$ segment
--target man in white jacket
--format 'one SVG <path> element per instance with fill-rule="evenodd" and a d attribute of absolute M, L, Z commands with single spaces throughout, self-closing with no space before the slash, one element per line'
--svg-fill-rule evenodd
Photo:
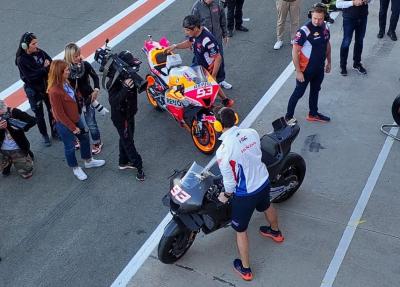
<path fill-rule="evenodd" d="M 228 199 L 232 197 L 232 220 L 231 225 L 236 232 L 237 236 L 237 245 L 241 259 L 235 259 L 233 263 L 235 269 L 242 279 L 249 281 L 253 278 L 249 263 L 249 252 L 247 230 L 248 224 L 255 209 L 260 212 L 264 212 L 266 218 L 270 225 L 260 227 L 260 231 L 261 235 L 270 238 L 279 243 L 285 241 L 279 229 L 276 210 L 270 204 L 270 190 L 269 175 L 266 167 L 261 160 L 262 154 L 260 146 L 260 139 L 258 133 L 253 129 L 242 129 L 235 126 L 236 118 L 235 112 L 230 108 L 225 107 L 219 111 L 218 116 L 223 128 L 223 133 L 220 138 L 222 142 L 216 153 L 219 168 L 223 177 L 223 183 L 225 191 L 219 195 L 219 200 L 225 203 Z"/>

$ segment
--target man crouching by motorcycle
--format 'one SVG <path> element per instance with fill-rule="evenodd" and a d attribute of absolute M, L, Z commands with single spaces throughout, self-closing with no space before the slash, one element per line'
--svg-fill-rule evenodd
<path fill-rule="evenodd" d="M 231 225 L 236 232 L 238 250 L 240 255 L 240 259 L 235 259 L 233 263 L 235 271 L 240 275 L 242 279 L 249 281 L 253 279 L 249 261 L 249 247 L 247 231 L 248 224 L 255 209 L 260 212 L 264 212 L 266 219 L 270 224 L 269 226 L 260 226 L 260 235 L 270 238 L 279 243 L 285 241 L 279 229 L 278 224 L 277 212 L 270 204 L 270 190 L 269 175 L 266 167 L 261 160 L 262 155 L 259 134 L 253 129 L 243 129 L 235 126 L 237 116 L 231 108 L 224 107 L 218 112 L 217 117 L 223 128 L 221 137 L 219 138 L 222 142 L 216 153 L 218 165 L 222 175 L 225 191 L 219 195 L 219 200 L 224 203 L 231 199 L 232 209 L 232 218 Z"/>
<path fill-rule="evenodd" d="M 219 73 L 223 73 L 223 71 L 220 67 L 223 60 L 220 52 L 220 48 L 217 40 L 207 28 L 201 26 L 201 21 L 199 17 L 194 15 L 189 15 L 184 18 L 183 23 L 184 34 L 190 38 L 178 44 L 174 44 L 167 48 L 167 53 L 175 49 L 187 49 L 192 48 L 194 54 L 193 65 L 199 65 L 206 69 L 211 74 L 214 79 L 218 79 Z M 224 106 L 232 106 L 235 102 L 225 95 L 221 88 L 219 90 L 219 95 L 221 98 Z"/>
<path fill-rule="evenodd" d="M 124 80 L 119 78 L 115 79 L 114 78 L 113 74 L 106 86 L 109 94 L 109 101 L 111 109 L 111 119 L 119 134 L 119 170 L 132 169 L 137 169 L 136 179 L 140 181 L 145 181 L 145 175 L 143 171 L 143 165 L 141 156 L 137 151 L 134 142 L 135 116 L 137 112 L 137 89 L 134 84 L 133 80 L 129 78 Z M 118 54 L 118 58 L 122 60 L 127 64 L 131 66 L 135 66 L 135 59 L 130 51 L 123 51 Z M 115 73 L 115 71 L 110 70 L 110 73 Z"/>

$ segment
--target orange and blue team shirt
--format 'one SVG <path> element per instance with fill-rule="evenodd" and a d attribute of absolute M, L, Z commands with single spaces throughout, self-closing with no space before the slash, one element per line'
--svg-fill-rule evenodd
<path fill-rule="evenodd" d="M 330 33 L 328 27 L 324 22 L 321 26 L 314 26 L 311 21 L 309 21 L 297 31 L 294 41 L 294 44 L 302 47 L 300 51 L 299 60 L 300 68 L 303 73 L 306 69 L 314 71 L 323 70 L 325 65 L 327 45 L 329 41 L 330 37 Z"/>
<path fill-rule="evenodd" d="M 211 73 L 213 69 L 216 56 L 220 53 L 220 48 L 216 39 L 204 26 L 202 31 L 198 37 L 192 37 L 188 40 L 192 42 L 192 47 L 194 55 L 193 63 L 204 67 Z"/>

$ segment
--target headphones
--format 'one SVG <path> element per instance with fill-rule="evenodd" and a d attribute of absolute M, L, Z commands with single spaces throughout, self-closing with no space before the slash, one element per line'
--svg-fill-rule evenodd
<path fill-rule="evenodd" d="M 224 128 L 223 124 L 222 123 L 221 116 L 223 111 L 228 109 L 233 111 L 235 116 L 235 120 L 234 124 L 237 125 L 239 121 L 239 117 L 238 114 L 231 109 L 226 107 L 222 107 L 218 112 L 216 116 L 216 119 L 213 124 L 215 131 L 221 133 Z"/>
<path fill-rule="evenodd" d="M 315 10 L 315 8 L 322 8 L 324 11 L 324 16 L 326 16 L 328 12 L 327 13 L 327 8 L 325 4 L 321 3 L 315 3 L 315 5 L 314 3 L 312 7 L 308 12 L 308 18 L 312 19 L 312 12 L 316 11 Z"/>
<path fill-rule="evenodd" d="M 29 44 L 32 40 L 32 36 L 34 36 L 34 33 L 30 32 L 25 32 L 22 38 L 21 44 L 21 48 L 24 50 L 27 50 L 29 46 Z"/>

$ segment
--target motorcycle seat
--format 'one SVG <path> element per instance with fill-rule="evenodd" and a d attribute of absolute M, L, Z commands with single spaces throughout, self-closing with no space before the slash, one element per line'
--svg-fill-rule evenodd
<path fill-rule="evenodd" d="M 267 134 L 260 139 L 261 148 L 262 152 L 262 161 L 268 166 L 272 164 L 278 160 L 278 156 L 280 151 L 280 146 L 278 141 L 272 137 Z"/>

